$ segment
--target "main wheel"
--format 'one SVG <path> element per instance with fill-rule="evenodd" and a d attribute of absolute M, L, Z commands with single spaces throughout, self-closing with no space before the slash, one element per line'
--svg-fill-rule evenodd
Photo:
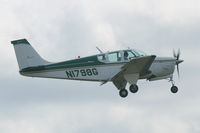
<path fill-rule="evenodd" d="M 172 94 L 173 93 L 177 93 L 178 91 L 178 87 L 176 86 L 172 86 L 171 89 Z"/>
<path fill-rule="evenodd" d="M 129 92 L 136 93 L 138 90 L 138 86 L 136 84 L 132 84 L 134 85 L 131 85 L 129 89 L 131 91 Z"/>
<path fill-rule="evenodd" d="M 119 91 L 119 95 L 124 98 L 128 95 L 128 91 L 126 89 L 122 89 Z"/>

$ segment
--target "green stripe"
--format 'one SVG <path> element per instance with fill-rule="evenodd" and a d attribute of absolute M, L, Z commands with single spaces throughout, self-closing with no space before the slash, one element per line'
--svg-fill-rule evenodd
<path fill-rule="evenodd" d="M 19 40 L 15 40 L 10 42 L 14 45 L 21 44 L 26 44 L 30 45 L 30 43 L 25 39 L 21 39 Z"/>
<path fill-rule="evenodd" d="M 68 61 L 58 63 L 47 65 L 32 67 L 25 68 L 20 71 L 21 72 L 30 72 L 41 71 L 48 70 L 63 69 L 68 68 L 81 67 L 90 66 L 99 65 L 103 65 L 106 63 L 99 62 L 96 55 L 94 56 L 86 57 L 78 59 L 76 59 Z"/>

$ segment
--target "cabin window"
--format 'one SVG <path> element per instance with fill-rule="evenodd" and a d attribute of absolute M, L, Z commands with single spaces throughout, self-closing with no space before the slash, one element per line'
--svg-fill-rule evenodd
<path fill-rule="evenodd" d="M 105 55 L 98 55 L 98 60 L 101 61 L 105 62 L 106 60 L 106 59 Z"/>
<path fill-rule="evenodd" d="M 124 60 L 129 60 L 133 58 L 137 57 L 133 52 L 129 50 L 130 51 L 124 51 Z"/>
<path fill-rule="evenodd" d="M 109 62 L 116 62 L 121 61 L 121 56 L 120 52 L 112 52 L 114 53 L 110 53 L 109 52 L 108 57 Z"/>

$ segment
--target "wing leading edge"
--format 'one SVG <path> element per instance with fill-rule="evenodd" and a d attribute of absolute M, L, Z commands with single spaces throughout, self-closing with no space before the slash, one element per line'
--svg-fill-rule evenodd
<path fill-rule="evenodd" d="M 148 73 L 149 68 L 153 62 L 156 57 L 155 55 L 150 55 L 152 56 L 145 56 L 133 59 L 121 67 L 121 71 L 118 73 L 111 79 L 114 85 L 119 89 L 124 89 L 128 81 L 131 84 L 136 84 L 140 76 L 145 75 L 147 73 Z"/>

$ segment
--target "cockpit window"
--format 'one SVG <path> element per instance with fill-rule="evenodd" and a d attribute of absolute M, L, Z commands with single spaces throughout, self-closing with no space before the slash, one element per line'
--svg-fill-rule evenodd
<path fill-rule="evenodd" d="M 129 60 L 133 58 L 137 57 L 132 51 L 128 50 L 129 51 L 124 51 L 124 60 Z"/>
<path fill-rule="evenodd" d="M 114 53 L 110 53 L 109 52 L 108 57 L 109 62 L 116 62 L 121 61 L 121 56 L 120 52 L 112 52 Z"/>
<path fill-rule="evenodd" d="M 104 54 L 103 55 L 99 55 L 97 56 L 99 61 L 105 62 L 106 60 L 106 58 Z"/>
<path fill-rule="evenodd" d="M 140 50 L 133 50 L 135 51 L 141 56 L 146 56 L 147 54 Z"/>

